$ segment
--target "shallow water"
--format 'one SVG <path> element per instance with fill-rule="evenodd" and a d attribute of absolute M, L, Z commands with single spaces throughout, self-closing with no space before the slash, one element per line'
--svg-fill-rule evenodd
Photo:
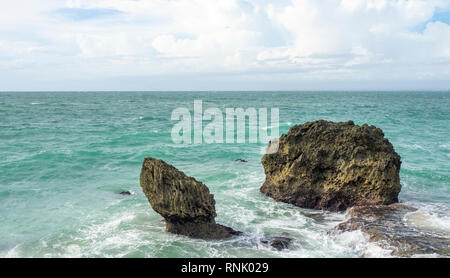
<path fill-rule="evenodd" d="M 0 97 L 0 224 L 0 256 L 13 257 L 330 257 L 389 256 L 390 252 L 368 242 L 366 237 L 358 231 L 335 235 L 326 233 L 345 218 L 344 214 L 307 210 L 276 202 L 258 192 L 264 178 L 260 150 L 266 144 L 219 144 L 179 145 L 172 142 L 170 132 L 175 122 L 170 120 L 172 110 L 178 107 L 188 107 L 192 112 L 194 100 L 203 99 L 203 106 L 221 108 L 276 107 L 280 108 L 280 133 L 286 133 L 293 124 L 319 119 L 346 121 L 351 119 L 357 124 L 369 123 L 381 128 L 402 158 L 400 200 L 419 208 L 419 212 L 404 219 L 410 225 L 450 234 L 450 92 L 58 92 L 1 92 Z M 152 210 L 139 185 L 139 176 L 142 160 L 148 156 L 160 158 L 208 185 L 216 200 L 217 222 L 243 231 L 245 236 L 223 241 L 203 241 L 165 233 L 161 217 Z M 281 234 L 288 232 L 295 240 L 291 248 L 280 252 L 261 244 L 259 240 L 265 236 Z M 117 193 L 128 189 L 134 194 L 126 197 Z M 238 158 L 247 159 L 247 163 L 233 162 Z"/>

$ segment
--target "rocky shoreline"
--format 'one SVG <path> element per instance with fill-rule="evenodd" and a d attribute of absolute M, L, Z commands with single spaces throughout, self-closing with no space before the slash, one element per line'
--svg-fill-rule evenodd
<path fill-rule="evenodd" d="M 444 235 L 409 225 L 405 220 L 407 214 L 417 211 L 417 208 L 398 203 L 397 204 L 372 206 L 358 206 L 350 208 L 346 214 L 348 218 L 345 222 L 341 223 L 335 227 L 335 230 L 342 232 L 360 230 L 369 236 L 369 241 L 377 243 L 381 247 L 388 250 L 392 250 L 391 256 L 408 257 L 421 254 L 435 254 L 445 256 L 450 256 L 450 238 Z"/>
<path fill-rule="evenodd" d="M 288 133 L 281 136 L 277 142 L 279 148 L 277 152 L 263 155 L 262 162 L 266 178 L 259 191 L 275 200 L 304 208 L 334 211 L 346 211 L 347 220 L 336 226 L 330 233 L 339 233 L 360 230 L 369 236 L 369 242 L 375 242 L 384 249 L 391 250 L 393 256 L 411 256 L 417 254 L 436 254 L 450 257 L 450 239 L 444 235 L 434 234 L 407 225 L 404 220 L 405 216 L 417 209 L 398 203 L 398 197 L 401 187 L 399 174 L 401 159 L 381 129 L 366 124 L 359 126 L 350 121 L 346 122 L 332 122 L 320 120 L 291 127 Z M 153 209 L 164 217 L 167 231 L 175 234 L 204 239 L 226 239 L 243 233 L 216 223 L 215 201 L 207 186 L 161 160 L 153 158 L 145 158 L 140 177 L 140 184 Z M 288 235 L 281 235 L 261 239 L 261 243 L 279 250 L 288 249 L 293 239 Z M 248 162 L 236 158 L 236 162 Z"/>

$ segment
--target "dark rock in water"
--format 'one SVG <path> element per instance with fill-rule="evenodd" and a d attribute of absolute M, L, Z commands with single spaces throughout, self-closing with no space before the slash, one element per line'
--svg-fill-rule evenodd
<path fill-rule="evenodd" d="M 281 136 L 278 142 L 279 148 L 276 153 L 263 155 L 262 162 L 266 175 L 266 179 L 260 191 L 276 200 L 292 204 L 300 207 L 316 209 L 341 210 L 357 205 L 387 205 L 398 201 L 398 195 L 401 189 L 399 174 L 401 160 L 390 142 L 385 138 L 381 129 L 365 124 L 361 126 L 355 125 L 352 121 L 346 122 L 333 122 L 321 120 L 291 127 L 288 133 Z"/>
<path fill-rule="evenodd" d="M 152 158 L 145 158 L 143 164 L 140 179 L 140 184 L 153 209 L 165 218 L 166 222 L 166 231 L 196 238 L 211 239 L 216 239 L 227 238 L 241 233 L 230 228 L 215 223 L 216 212 L 215 209 L 215 200 L 206 185 L 186 175 L 174 167 L 161 160 Z"/>
<path fill-rule="evenodd" d="M 327 217 L 326 217 L 327 215 L 323 212 L 321 213 L 304 213 L 304 215 L 315 220 L 317 222 L 322 223 L 326 221 Z"/>
<path fill-rule="evenodd" d="M 131 195 L 133 194 L 129 191 L 123 191 L 118 194 L 125 195 Z"/>
<path fill-rule="evenodd" d="M 288 248 L 289 248 L 290 242 L 291 244 L 292 239 L 288 238 L 283 238 L 279 237 L 281 238 L 277 238 L 272 241 L 271 246 L 280 251 L 281 250 Z"/>
<path fill-rule="evenodd" d="M 279 251 L 289 248 L 290 245 L 293 240 L 292 238 L 285 236 L 272 236 L 274 237 L 270 237 L 262 239 L 261 238 L 261 243 L 272 246 L 273 247 Z"/>
<path fill-rule="evenodd" d="M 240 159 L 236 159 L 235 162 L 243 162 L 241 163 L 249 162 L 246 160 L 242 159 L 238 158 Z"/>
<path fill-rule="evenodd" d="M 434 254 L 450 256 L 450 239 L 448 235 L 427 231 L 411 225 L 404 221 L 406 214 L 416 211 L 418 209 L 401 204 L 354 207 L 346 211 L 349 219 L 334 228 L 339 231 L 347 231 L 360 230 L 369 235 L 370 241 L 375 242 L 382 247 L 392 251 L 392 255 L 396 256 L 405 257 L 420 254 Z"/>

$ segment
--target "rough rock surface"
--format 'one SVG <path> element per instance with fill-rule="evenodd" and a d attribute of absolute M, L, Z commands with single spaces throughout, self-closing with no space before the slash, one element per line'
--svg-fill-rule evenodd
<path fill-rule="evenodd" d="M 261 238 L 261 243 L 272 246 L 274 248 L 279 251 L 289 248 L 293 240 L 288 234 L 283 233 L 282 235 L 278 236 L 274 236 L 262 239 Z"/>
<path fill-rule="evenodd" d="M 143 164 L 140 179 L 140 184 L 153 209 L 164 217 L 166 224 L 166 231 L 196 238 L 213 239 L 227 238 L 241 233 L 230 228 L 220 225 L 215 222 L 216 213 L 215 208 L 215 201 L 207 186 L 182 172 L 161 160 L 152 158 L 145 158 Z"/>
<path fill-rule="evenodd" d="M 278 141 L 279 148 L 276 153 L 263 155 L 262 162 L 266 175 L 266 179 L 260 191 L 276 200 L 296 205 L 300 207 L 316 209 L 343 210 L 356 205 L 364 205 L 389 204 L 398 202 L 398 195 L 401 189 L 399 174 L 401 160 L 390 142 L 385 138 L 381 129 L 365 124 L 361 126 L 355 125 L 352 121 L 344 122 L 333 122 L 320 120 L 291 127 L 288 133 L 281 136 Z"/>
<path fill-rule="evenodd" d="M 334 228 L 339 231 L 349 231 L 360 230 L 369 235 L 370 242 L 375 242 L 382 247 L 392 251 L 391 255 L 408 257 L 419 254 L 436 254 L 446 256 L 450 256 L 450 239 L 448 234 L 428 230 L 415 226 L 407 221 L 405 216 L 416 211 L 418 209 L 401 204 L 393 204 L 387 206 L 383 205 L 373 206 L 358 206 L 350 208 L 347 212 L 349 219 Z"/>

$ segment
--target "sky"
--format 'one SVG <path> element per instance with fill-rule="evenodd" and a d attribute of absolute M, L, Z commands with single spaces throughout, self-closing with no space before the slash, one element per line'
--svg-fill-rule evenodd
<path fill-rule="evenodd" d="M 139 90 L 450 90 L 450 0 L 245 0 L 16 0 L 2 1 L 0 9 L 0 91 L 32 91 Z"/>

